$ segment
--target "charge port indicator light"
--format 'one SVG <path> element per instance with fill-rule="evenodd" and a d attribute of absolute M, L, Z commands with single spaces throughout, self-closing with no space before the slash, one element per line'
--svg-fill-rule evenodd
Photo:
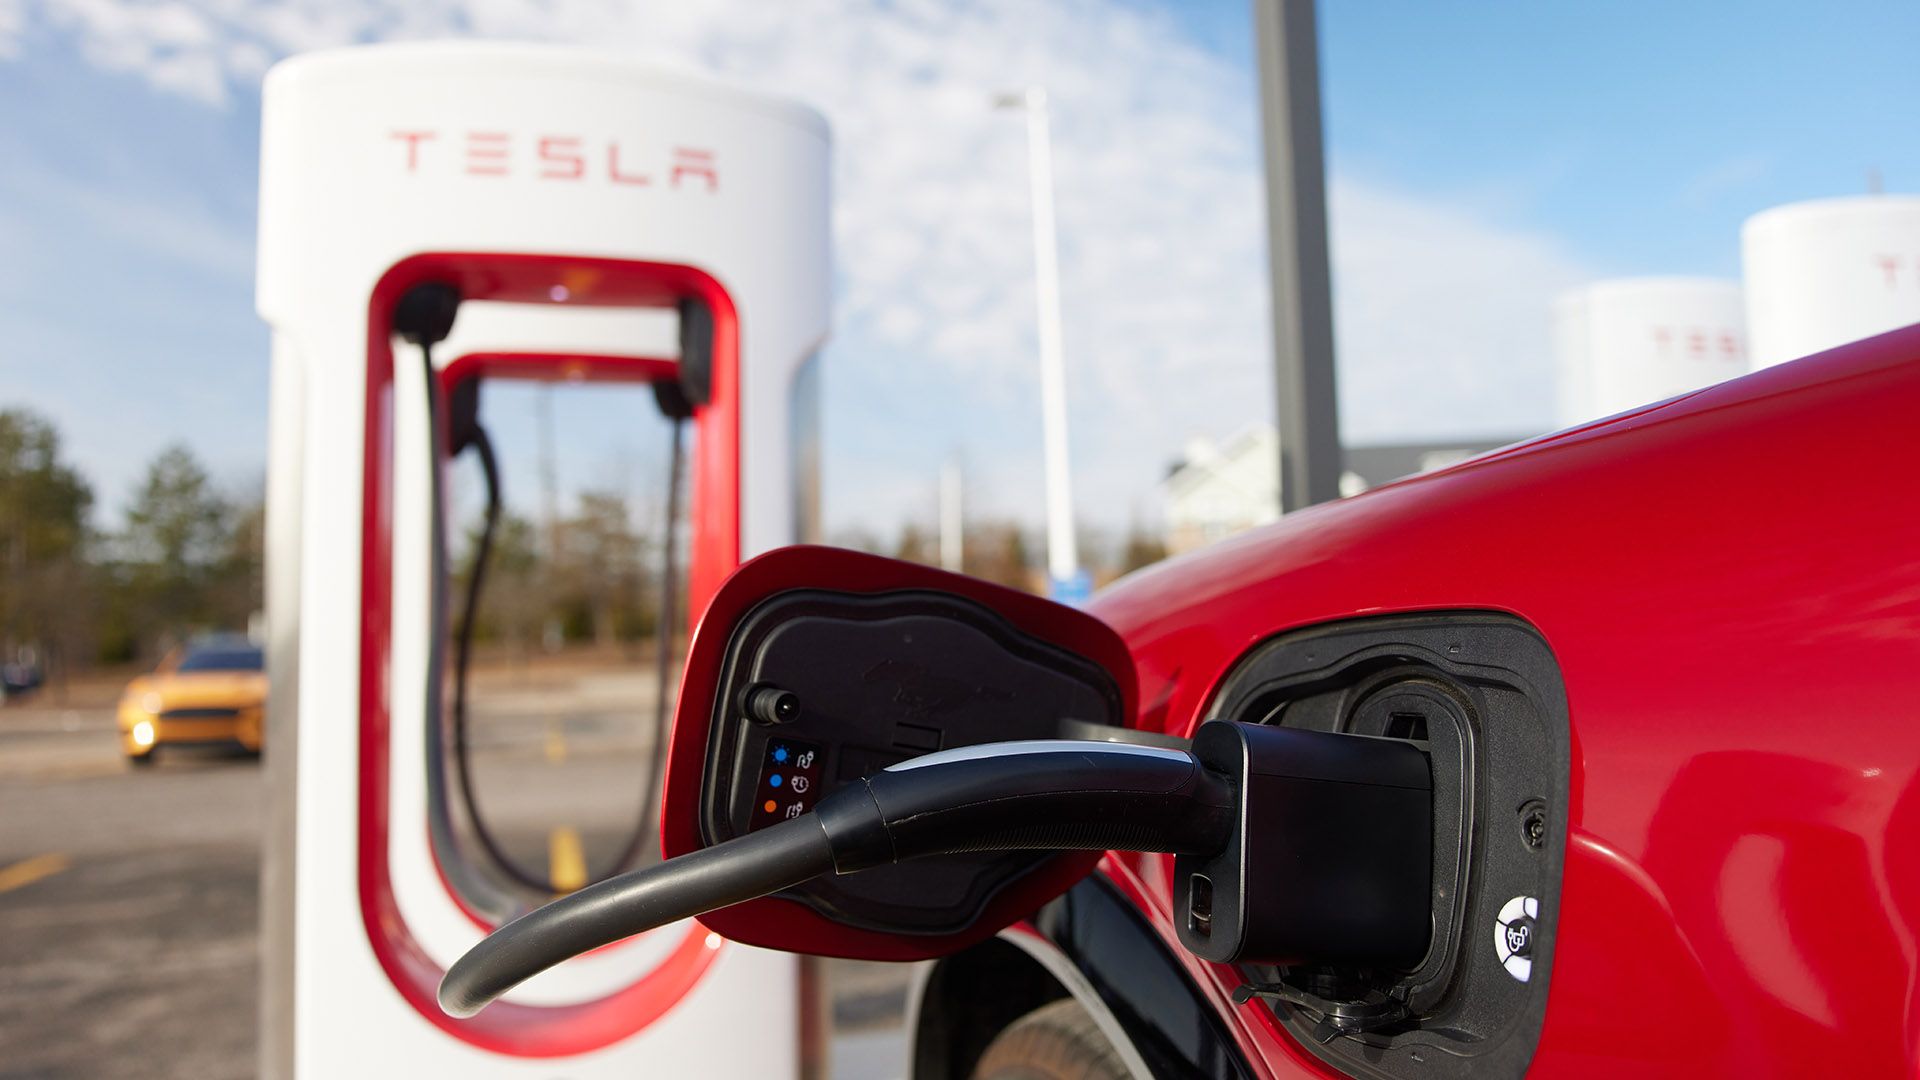
<path fill-rule="evenodd" d="M 781 774 L 776 773 L 769 775 L 769 785 L 775 788 L 782 786 L 783 780 Z"/>

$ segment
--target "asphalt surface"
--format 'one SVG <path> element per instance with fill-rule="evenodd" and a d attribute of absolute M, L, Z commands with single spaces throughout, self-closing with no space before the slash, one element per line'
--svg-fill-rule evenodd
<path fill-rule="evenodd" d="M 177 1077 L 216 1080 L 256 1075 L 260 832 L 265 798 L 259 762 L 242 754 L 167 748 L 155 765 L 135 770 L 121 760 L 110 707 L 82 702 L 76 707 L 11 704 L 0 708 L 0 1079 Z M 626 846 L 641 799 L 634 781 L 651 752 L 649 691 L 628 676 L 504 681 L 476 699 L 475 772 L 483 812 L 515 860 L 535 873 L 598 873 Z M 834 1077 L 893 1075 L 908 972 L 896 965 L 830 964 L 835 1016 Z M 565 689 L 566 710 L 554 712 L 555 689 Z"/>
<path fill-rule="evenodd" d="M 63 738 L 21 734 L 9 716 L 0 719 L 0 876 L 0 943 L 0 1077 L 248 1077 L 254 1075 L 260 806 L 259 766 L 249 759 L 194 754 L 133 774 L 120 761 L 110 733 L 91 721 Z"/>

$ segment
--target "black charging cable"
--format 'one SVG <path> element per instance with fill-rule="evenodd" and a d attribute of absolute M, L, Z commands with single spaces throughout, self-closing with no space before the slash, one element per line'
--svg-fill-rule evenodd
<path fill-rule="evenodd" d="M 664 768 L 674 682 L 674 639 L 679 581 L 677 526 L 682 499 L 683 449 L 682 428 L 691 411 L 677 391 L 660 392 L 656 383 L 656 395 L 670 422 L 669 470 L 661 552 L 660 609 L 656 629 L 656 693 L 651 754 L 635 824 L 623 848 L 596 881 L 633 868 L 645 859 L 658 832 L 653 828 Z M 485 514 L 467 587 L 466 604 L 455 638 L 455 677 L 451 713 L 454 753 L 463 803 L 483 848 L 510 878 L 537 891 L 552 892 L 554 883 L 519 866 L 498 843 L 479 810 L 470 762 L 467 699 L 469 663 L 477 613 L 501 507 L 501 484 L 493 445 L 474 408 L 456 403 L 452 454 L 458 455 L 466 444 L 474 447 L 482 467 L 487 495 Z"/>
<path fill-rule="evenodd" d="M 1424 745 L 1402 740 L 1225 721 L 1202 723 L 1189 749 L 1102 742 L 1055 740 L 976 745 L 915 758 L 828 792 L 812 812 L 595 885 L 501 927 L 456 962 L 442 981 L 438 999 L 447 1013 L 467 1017 L 523 980 L 576 954 L 675 921 L 779 891 L 826 874 L 850 874 L 879 865 L 960 852 L 1020 850 L 1119 850 L 1174 853 L 1174 907 L 1180 940 L 1191 952 L 1218 963 L 1360 963 L 1373 968 L 1408 970 L 1426 953 L 1433 922 L 1431 765 Z"/>
<path fill-rule="evenodd" d="M 453 287 L 432 282 L 409 291 L 395 308 L 394 326 L 403 339 L 419 347 L 423 363 L 431 444 L 430 503 L 432 508 L 431 543 L 434 564 L 431 603 L 436 641 L 443 627 L 444 493 L 439 464 L 442 441 L 441 418 L 445 416 L 447 457 L 454 458 L 470 447 L 475 450 L 485 481 L 485 511 L 465 592 L 465 603 L 453 636 L 454 680 L 447 715 L 453 761 L 461 802 L 480 847 L 504 875 L 521 886 L 546 894 L 555 890 L 551 879 L 522 867 L 505 849 L 479 807 L 472 762 L 471 724 L 468 704 L 469 674 L 478 614 L 502 509 L 502 482 L 496 453 L 487 429 L 479 420 L 478 385 L 464 382 L 449 402 L 443 400 L 431 346 L 449 335 L 461 296 Z M 694 410 L 683 389 L 673 381 L 654 383 L 656 402 L 670 422 L 669 470 L 660 573 L 660 612 L 656 633 L 656 700 L 653 721 L 653 759 L 646 771 L 637 819 L 625 845 L 602 877 L 628 870 L 642 862 L 652 847 L 674 684 L 674 643 L 679 577 L 677 525 L 683 500 L 683 426 Z M 441 681 L 433 677 L 429 685 L 428 716 L 440 716 Z"/>
<path fill-rule="evenodd" d="M 449 335 L 462 297 L 456 288 L 442 283 L 425 283 L 407 291 L 396 306 L 393 322 L 396 333 L 420 349 L 429 442 L 429 605 L 432 641 L 445 640 L 446 502 L 441 466 L 443 445 L 450 459 L 471 445 L 476 449 L 486 479 L 486 512 L 466 590 L 466 604 L 454 636 L 454 670 L 452 699 L 443 712 L 443 683 L 436 666 L 427 679 L 426 716 L 436 724 L 428 729 L 429 774 L 444 774 L 441 722 L 445 724 L 461 801 L 480 847 L 503 874 L 520 885 L 544 893 L 552 893 L 551 880 L 520 867 L 498 840 L 478 807 L 471 767 L 467 683 L 478 608 L 501 507 L 499 468 L 489 436 L 478 420 L 477 388 L 467 388 L 448 409 L 443 397 L 432 347 Z M 452 833 L 442 805 L 432 817 L 437 830 L 451 843 Z"/>
<path fill-rule="evenodd" d="M 642 793 L 639 823 L 624 849 L 613 862 L 611 874 L 628 870 L 644 861 L 659 833 L 653 826 L 664 776 L 676 671 L 674 650 L 679 582 L 677 531 L 682 500 L 683 451 L 683 426 L 694 410 L 678 382 L 664 381 L 653 383 L 657 405 L 670 422 L 668 483 L 661 544 L 660 603 L 656 629 L 656 695 L 651 756 Z"/>
<path fill-rule="evenodd" d="M 489 566 L 502 502 L 497 458 L 487 430 L 474 419 L 467 430 L 466 443 L 474 448 L 485 479 L 486 501 L 483 521 L 467 583 L 465 603 L 454 639 L 454 674 L 450 721 L 453 755 L 462 803 L 480 845 L 494 864 L 514 882 L 546 894 L 555 890 L 550 878 L 525 869 L 508 853 L 492 831 L 478 805 L 477 786 L 472 774 L 468 684 L 473 641 L 486 572 Z M 461 448 L 456 440 L 452 453 L 458 454 Z"/>
<path fill-rule="evenodd" d="M 500 928 L 456 961 L 439 986 L 439 1004 L 452 1016 L 469 1016 L 524 980 L 575 955 L 669 923 L 778 891 L 829 873 L 842 874 L 927 856 L 990 850 L 1124 850 L 1174 852 L 1216 850 L 1229 834 L 1236 799 L 1226 781 L 1202 768 L 1186 750 L 1118 744 L 1050 740 L 988 744 L 927 755 L 835 789 L 811 813 L 648 867 L 612 878 L 550 903 Z"/>

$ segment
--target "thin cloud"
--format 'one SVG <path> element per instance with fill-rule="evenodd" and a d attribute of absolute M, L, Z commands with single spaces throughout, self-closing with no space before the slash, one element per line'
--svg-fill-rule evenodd
<path fill-rule="evenodd" d="M 23 0 L 0 0 L 0 60 L 18 57 L 20 50 L 20 38 L 26 25 L 26 15 Z"/>
<path fill-rule="evenodd" d="M 830 457 L 830 514 L 841 522 L 889 529 L 904 509 L 889 505 L 958 445 L 1008 513 L 1038 517 L 1031 245 L 1022 118 L 990 108 L 993 93 L 1044 83 L 1052 99 L 1076 481 L 1083 514 L 1117 525 L 1153 496 L 1165 464 L 1192 434 L 1222 435 L 1272 416 L 1264 222 L 1253 84 L 1247 71 L 1193 42 L 1168 12 L 1116 0 L 978 0 L 823 0 L 618 3 L 611 0 L 309 0 L 134 3 L 129 0 L 33 0 L 40 20 L 77 38 L 92 64 L 142 74 L 158 89 L 217 107 L 253 90 L 267 61 L 299 50 L 377 40 L 475 36 L 574 42 L 705 70 L 813 102 L 835 129 L 836 343 L 828 411 L 845 423 L 873 425 L 861 451 Z M 1408 193 L 1336 179 L 1333 188 L 1337 323 L 1347 430 L 1360 439 L 1526 429 L 1547 422 L 1546 310 L 1553 290 L 1591 276 L 1550 241 Z M 939 415 L 847 403 L 931 388 L 945 395 Z M 8 3 L 0 0 L 0 48 L 6 47 Z"/>
<path fill-rule="evenodd" d="M 1597 274 L 1551 237 L 1498 223 L 1475 211 L 1422 199 L 1399 191 L 1336 177 L 1330 198 L 1335 284 L 1335 315 L 1344 434 L 1349 444 L 1534 433 L 1551 427 L 1550 311 L 1554 295 Z"/>
<path fill-rule="evenodd" d="M 49 22 L 56 28 L 70 33 L 80 41 L 87 59 L 107 71 L 139 73 L 158 88 L 217 106 L 226 102 L 228 76 L 217 52 L 222 35 L 213 21 L 184 2 L 125 3 L 120 0 L 43 0 L 42 8 Z"/>
<path fill-rule="evenodd" d="M 1775 158 L 1772 154 L 1750 153 L 1723 160 L 1687 179 L 1681 184 L 1675 200 L 1684 206 L 1697 207 L 1704 206 L 1728 192 L 1749 186 L 1765 178 L 1775 167 Z"/>
<path fill-rule="evenodd" d="M 0 192 L 16 203 L 32 206 L 36 212 L 86 223 L 77 240 L 115 246 L 244 283 L 251 280 L 255 257 L 249 220 L 223 219 L 177 200 L 130 202 L 123 188 L 104 182 L 82 183 L 48 172 L 31 162 L 11 162 L 0 184 Z"/>

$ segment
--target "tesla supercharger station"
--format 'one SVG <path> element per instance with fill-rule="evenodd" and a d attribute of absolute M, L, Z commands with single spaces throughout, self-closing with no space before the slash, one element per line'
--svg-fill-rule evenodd
<path fill-rule="evenodd" d="M 272 70 L 265 83 L 258 309 L 273 331 L 269 511 L 269 834 L 263 884 L 263 1075 L 581 1077 L 651 1075 L 794 1076 L 810 1053 L 803 972 L 796 958 L 730 944 L 689 921 L 609 947 L 548 972 L 473 1020 L 452 1021 L 433 1002 L 443 970 L 488 929 L 541 899 L 500 885 L 449 808 L 445 690 L 449 609 L 443 492 L 463 385 L 475 379 L 611 380 L 650 384 L 684 410 L 692 438 L 685 551 L 688 618 L 742 558 L 797 539 L 810 513 L 811 358 L 829 330 L 828 132 L 811 109 L 618 59 L 538 47 L 454 44 L 354 48 L 293 58 Z"/>

